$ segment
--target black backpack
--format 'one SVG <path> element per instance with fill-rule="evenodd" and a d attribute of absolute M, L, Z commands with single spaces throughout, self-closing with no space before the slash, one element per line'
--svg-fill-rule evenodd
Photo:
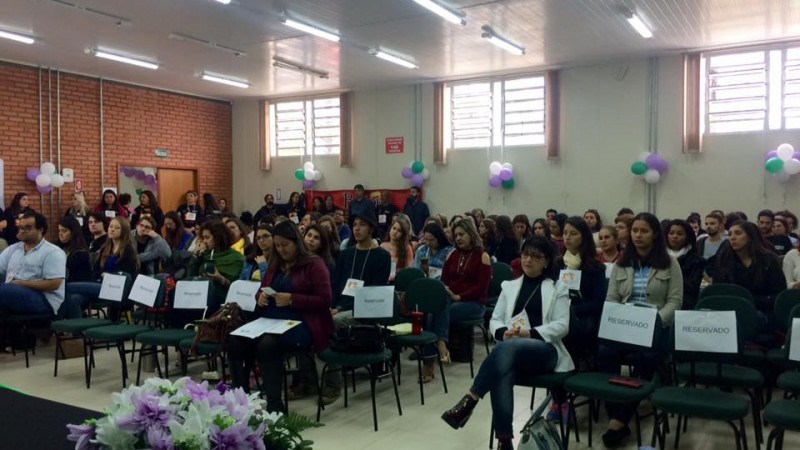
<path fill-rule="evenodd" d="M 356 324 L 336 330 L 330 341 L 330 349 L 337 352 L 344 353 L 379 353 L 385 350 L 385 340 L 388 333 L 384 329 L 377 325 Z"/>

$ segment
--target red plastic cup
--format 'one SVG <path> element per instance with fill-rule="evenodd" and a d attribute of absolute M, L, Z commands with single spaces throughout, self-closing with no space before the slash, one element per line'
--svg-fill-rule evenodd
<path fill-rule="evenodd" d="M 420 335 L 422 330 L 422 326 L 421 321 L 422 321 L 423 313 L 418 311 L 412 311 L 410 313 L 412 320 L 412 335 Z"/>

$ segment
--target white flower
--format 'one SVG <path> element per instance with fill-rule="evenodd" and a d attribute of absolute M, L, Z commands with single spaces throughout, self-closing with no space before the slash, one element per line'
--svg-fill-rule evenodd
<path fill-rule="evenodd" d="M 133 450 L 134 446 L 138 439 L 133 435 L 118 428 L 112 417 L 104 417 L 98 421 L 96 436 L 98 442 L 106 446 L 111 450 Z"/>

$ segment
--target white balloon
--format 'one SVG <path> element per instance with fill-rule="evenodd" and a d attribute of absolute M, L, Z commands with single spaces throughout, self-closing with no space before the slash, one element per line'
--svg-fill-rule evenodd
<path fill-rule="evenodd" d="M 648 157 L 653 153 L 650 152 L 643 152 L 639 154 L 638 161 L 645 162 Z"/>
<path fill-rule="evenodd" d="M 311 178 L 315 181 L 317 181 L 321 180 L 322 176 L 322 175 L 321 171 L 317 170 L 314 170 L 313 173 L 313 178 Z"/>
<path fill-rule="evenodd" d="M 503 163 L 502 165 L 502 169 L 505 169 L 513 171 L 513 165 L 510 163 Z"/>
<path fill-rule="evenodd" d="M 778 157 L 785 161 L 787 161 L 791 159 L 794 153 L 794 149 L 793 146 L 787 143 L 783 143 L 777 147 L 777 151 Z"/>
<path fill-rule="evenodd" d="M 644 178 L 647 183 L 649 184 L 653 184 L 657 183 L 660 179 L 660 174 L 658 171 L 654 169 L 650 169 L 644 174 Z"/>
<path fill-rule="evenodd" d="M 493 161 L 490 165 L 489 168 L 491 176 L 492 175 L 499 175 L 499 174 L 502 169 L 503 168 L 501 163 L 497 161 Z"/>
<path fill-rule="evenodd" d="M 50 177 L 51 179 L 51 183 L 52 187 L 56 188 L 60 188 L 64 183 L 64 179 L 62 175 L 58 174 L 54 174 Z M 797 163 L 800 165 L 800 162 Z"/>
<path fill-rule="evenodd" d="M 775 174 L 773 174 L 773 177 L 780 182 L 785 182 L 789 180 L 791 176 L 791 175 L 784 170 L 781 170 L 781 171 Z"/>
<path fill-rule="evenodd" d="M 800 173 L 800 161 L 796 159 L 792 158 L 785 162 L 784 167 L 784 171 L 791 175 L 795 174 Z"/>
<path fill-rule="evenodd" d="M 56 169 L 55 165 L 50 162 L 46 162 L 41 165 L 40 170 L 41 174 L 50 175 L 54 174 L 56 170 Z"/>
<path fill-rule="evenodd" d="M 430 176 L 430 172 L 429 169 L 426 168 L 425 167 L 421 173 L 423 180 L 428 180 Z"/>
<path fill-rule="evenodd" d="M 309 161 L 304 163 L 303 168 L 306 171 L 311 170 L 312 172 L 315 168 L 313 162 Z"/>
<path fill-rule="evenodd" d="M 304 172 L 304 179 L 307 180 L 313 180 L 314 174 L 314 172 L 315 171 L 306 169 Z"/>
<path fill-rule="evenodd" d="M 42 187 L 46 187 L 50 185 L 51 183 L 51 179 L 50 175 L 42 173 L 36 177 L 35 181 L 37 186 Z"/>

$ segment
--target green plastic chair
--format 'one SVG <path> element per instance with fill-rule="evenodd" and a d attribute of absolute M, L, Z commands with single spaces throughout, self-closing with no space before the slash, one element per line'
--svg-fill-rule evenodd
<path fill-rule="evenodd" d="M 706 286 L 700 293 L 699 298 L 702 299 L 706 297 L 722 295 L 741 297 L 748 300 L 752 304 L 754 304 L 754 299 L 752 293 L 744 287 L 734 284 L 720 283 L 717 283 Z"/>
<path fill-rule="evenodd" d="M 492 265 L 492 277 L 490 281 L 489 296 L 491 298 L 499 296 L 502 289 L 501 285 L 503 281 L 507 281 L 513 279 L 513 272 L 510 265 L 500 262 L 494 262 Z"/>
<path fill-rule="evenodd" d="M 405 304 L 409 311 L 418 311 L 427 314 L 439 314 L 445 309 L 447 302 L 447 293 L 444 284 L 439 280 L 423 278 L 415 280 L 411 283 L 405 295 Z M 448 392 L 446 380 L 437 345 L 438 337 L 434 332 L 424 330 L 418 335 L 392 335 L 389 340 L 390 345 L 405 348 L 410 348 L 417 354 L 418 376 L 421 404 L 424 405 L 424 390 L 422 380 L 423 348 L 427 345 L 432 345 L 436 349 L 439 368 L 445 393 Z M 400 378 L 400 368 L 398 363 L 398 378 Z"/>
<path fill-rule="evenodd" d="M 792 366 L 790 370 L 781 374 L 777 380 L 777 386 L 785 391 L 784 399 L 769 402 L 764 409 L 764 421 L 769 423 L 775 428 L 770 432 L 767 442 L 767 449 L 771 450 L 774 444 L 776 449 L 782 449 L 785 431 L 800 431 L 800 402 L 796 398 L 800 390 L 800 362 L 788 360 L 788 355 L 791 345 L 791 325 L 789 325 L 785 352 L 787 356 L 787 365 Z M 800 318 L 800 306 L 795 306 L 790 313 L 789 323 L 795 318 Z M 788 400 L 790 396 L 795 398 Z"/>
<path fill-rule="evenodd" d="M 800 304 L 800 289 L 787 289 L 778 294 L 776 298 L 773 313 L 774 323 L 778 328 L 778 330 L 786 333 L 790 327 L 790 323 L 793 318 L 791 315 L 793 309 Z"/>
<path fill-rule="evenodd" d="M 53 314 L 16 314 L 0 317 L 0 328 L 5 330 L 8 336 L 20 336 L 22 345 L 20 349 L 24 352 L 26 368 L 30 368 L 29 357 L 29 351 L 35 356 L 36 336 L 32 330 L 48 329 L 53 321 L 57 317 Z M 12 355 L 16 357 L 16 345 L 11 345 Z"/>
<path fill-rule="evenodd" d="M 703 360 L 709 355 L 704 353 L 695 360 L 677 365 L 677 377 L 693 385 L 699 384 L 727 389 L 740 389 L 745 391 L 750 397 L 753 415 L 753 421 L 757 447 L 763 440 L 760 416 L 764 378 L 759 370 L 741 365 L 742 345 L 739 353 L 732 359 L 728 358 L 721 362 Z M 754 305 L 748 300 L 740 296 L 727 295 L 703 296 L 698 303 L 696 310 L 734 311 L 736 315 L 738 336 L 742 343 L 753 338 L 758 332 L 757 314 Z"/>
<path fill-rule="evenodd" d="M 87 329 L 84 333 L 86 344 L 89 350 L 89 361 L 86 366 L 87 370 L 87 390 L 90 386 L 92 368 L 94 364 L 94 349 L 107 343 L 113 343 L 117 348 L 121 362 L 123 388 L 127 387 L 128 371 L 126 356 L 127 353 L 135 354 L 135 347 L 129 351 L 125 349 L 125 342 L 132 341 L 138 334 L 152 330 L 154 324 L 158 322 L 161 308 L 165 302 L 166 294 L 166 283 L 159 279 L 159 287 L 153 307 L 154 312 L 148 313 L 145 322 L 151 325 L 138 325 L 118 323 L 111 325 Z"/>
<path fill-rule="evenodd" d="M 394 281 L 395 290 L 398 292 L 406 292 L 412 282 L 418 279 L 422 279 L 426 277 L 423 271 L 417 268 L 412 267 L 408 267 L 400 270 L 396 274 Z"/>

